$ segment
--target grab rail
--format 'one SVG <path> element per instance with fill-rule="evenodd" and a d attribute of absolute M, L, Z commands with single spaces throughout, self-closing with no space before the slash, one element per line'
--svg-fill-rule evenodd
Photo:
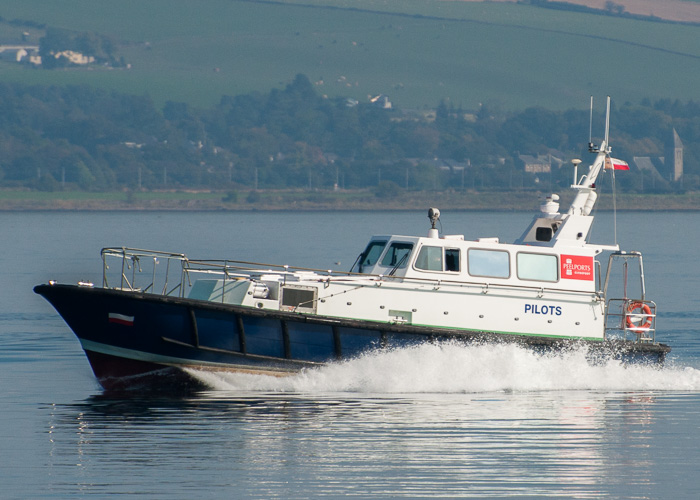
<path fill-rule="evenodd" d="M 652 301 L 646 300 L 623 298 L 625 299 L 610 299 L 606 308 L 605 325 L 606 335 L 610 332 L 622 332 L 626 341 L 632 334 L 638 343 L 655 343 L 656 321 L 656 304 Z"/>
<path fill-rule="evenodd" d="M 220 276 L 225 280 L 237 280 L 243 278 L 249 278 L 266 273 L 275 273 L 285 275 L 302 272 L 331 273 L 337 276 L 349 275 L 353 273 L 336 272 L 284 265 L 274 265 L 242 261 L 218 260 L 191 260 L 184 254 L 125 247 L 106 247 L 101 250 L 103 265 L 102 287 L 164 295 L 171 295 L 177 291 L 180 297 L 184 297 L 186 288 L 192 285 L 191 274 L 212 274 Z M 114 270 L 110 267 L 111 259 L 119 260 L 118 267 Z"/>
<path fill-rule="evenodd" d="M 607 298 L 610 291 L 611 278 L 615 264 L 619 262 L 621 274 L 618 285 L 622 287 L 615 294 L 619 293 L 622 298 L 612 298 L 607 301 L 604 320 L 606 336 L 610 332 L 622 332 L 626 340 L 630 334 L 635 336 L 638 343 L 655 342 L 656 320 L 656 304 L 652 301 L 646 299 L 645 275 L 642 256 L 640 252 L 634 251 L 625 252 L 619 251 L 610 253 L 603 291 L 603 296 Z M 639 280 L 637 292 L 631 292 L 630 273 Z M 633 299 L 629 296 L 635 296 L 640 297 Z M 636 260 L 636 266 L 631 266 Z"/>
<path fill-rule="evenodd" d="M 160 277 L 163 283 L 160 295 L 170 295 L 176 290 L 180 289 L 180 296 L 184 296 L 183 283 L 188 260 L 185 254 L 181 254 L 124 247 L 106 247 L 101 250 L 101 256 L 103 263 L 103 275 L 102 284 L 103 288 L 109 288 L 109 269 L 108 258 L 115 258 L 121 260 L 118 288 L 122 290 L 139 291 L 146 293 L 155 293 L 156 280 Z M 144 287 L 137 286 L 137 273 L 143 273 L 143 264 L 151 263 L 151 281 Z M 177 283 L 172 289 L 168 290 L 168 286 L 171 279 L 171 263 L 174 261 L 181 263 L 178 269 L 180 275 Z M 162 273 L 158 273 L 157 267 L 161 260 L 165 260 L 166 268 Z M 126 275 L 129 270 L 131 271 L 131 279 Z"/>
<path fill-rule="evenodd" d="M 557 293 L 593 295 L 595 301 L 602 300 L 599 292 L 594 292 L 511 284 L 487 283 L 479 281 L 470 281 L 430 278 L 378 275 L 269 264 L 246 261 L 224 260 L 198 260 L 190 259 L 184 254 L 125 247 L 105 247 L 101 252 L 103 263 L 103 288 L 110 288 L 110 282 L 115 284 L 117 289 L 170 295 L 177 292 L 180 297 L 184 297 L 188 288 L 192 286 L 191 274 L 217 275 L 224 279 L 224 289 L 227 281 L 246 279 L 254 281 L 264 274 L 275 274 L 280 276 L 285 282 L 289 279 L 296 279 L 306 273 L 316 273 L 315 278 L 341 280 L 345 279 L 360 278 L 374 282 L 408 282 L 460 287 L 487 287 L 488 291 L 505 290 L 515 290 L 530 291 L 534 293 Z M 108 271 L 112 270 L 108 263 L 109 259 L 118 259 L 120 263 L 116 280 Z"/>

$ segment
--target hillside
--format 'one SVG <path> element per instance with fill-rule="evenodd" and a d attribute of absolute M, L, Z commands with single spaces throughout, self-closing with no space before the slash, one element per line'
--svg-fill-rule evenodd
<path fill-rule="evenodd" d="M 667 21 L 687 23 L 700 23 L 700 2 L 696 0 L 573 0 L 551 0 L 552 3 L 577 5 L 612 13 L 621 14 L 625 13 L 637 16 L 644 16 Z M 488 0 L 490 1 L 515 3 L 523 0 Z M 458 0 L 465 2 L 483 2 L 486 0 Z M 536 0 L 531 3 L 538 3 Z"/>
<path fill-rule="evenodd" d="M 124 68 L 97 66 L 42 71 L 3 59 L 0 63 L 0 81 L 64 85 L 78 83 L 140 95 L 147 94 L 160 107 L 170 100 L 205 108 L 218 103 L 222 95 L 236 95 L 285 86 L 298 72 L 309 76 L 320 92 L 330 97 L 347 96 L 365 103 L 369 97 L 384 94 L 399 108 L 432 109 L 442 100 L 473 110 L 483 102 L 506 109 L 523 109 L 534 104 L 552 109 L 585 108 L 589 95 L 613 95 L 620 102 L 637 102 L 645 98 L 690 100 L 697 97 L 696 82 L 700 80 L 700 27 L 542 8 L 532 4 L 504 2 L 447 2 L 440 0 L 408 0 L 397 2 L 358 0 L 349 5 L 345 0 L 269 1 L 209 0 L 205 7 L 185 0 L 98 2 L 87 0 L 71 0 L 59 3 L 29 0 L 0 5 L 0 40 L 7 44 L 23 33 L 37 43 L 48 27 L 97 34 L 115 41 L 115 59 L 124 61 Z M 633 7 L 624 0 L 618 0 L 629 13 Z M 592 65 L 605 56 L 605 66 Z"/>
<path fill-rule="evenodd" d="M 655 17 L 666 20 L 679 22 L 694 23 L 700 23 L 700 3 L 695 0 L 614 0 L 612 3 L 623 7 L 625 12 L 637 15 Z M 605 10 L 610 0 L 565 0 L 566 3 L 576 4 Z"/>

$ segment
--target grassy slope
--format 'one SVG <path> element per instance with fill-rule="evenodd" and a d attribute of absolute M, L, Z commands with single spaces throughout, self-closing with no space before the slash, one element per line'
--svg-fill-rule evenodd
<path fill-rule="evenodd" d="M 184 0 L 122 0 L 114 3 L 101 0 L 25 0 L 18 2 L 0 1 L 0 15 L 7 19 L 27 19 L 77 30 L 90 30 L 112 35 L 129 44 L 121 51 L 134 68 L 130 70 L 81 70 L 48 72 L 24 69 L 7 63 L 0 63 L 0 80 L 40 83 L 85 83 L 139 94 L 148 93 L 159 103 L 172 99 L 208 107 L 222 96 L 272 88 L 291 80 L 298 72 L 325 83 L 318 88 L 324 94 L 350 96 L 365 100 L 369 94 L 387 93 L 400 107 L 434 107 L 443 97 L 470 108 L 481 102 L 497 102 L 510 109 L 536 104 L 551 108 L 586 107 L 587 96 L 611 94 L 619 101 L 662 98 L 697 99 L 697 83 L 700 79 L 700 27 L 643 22 L 548 10 L 510 3 L 470 3 L 423 0 L 382 1 L 376 0 L 306 0 L 304 7 L 285 0 L 272 4 L 223 0 L 196 2 Z M 606 68 L 595 68 L 592 63 L 605 57 L 610 61 Z"/>

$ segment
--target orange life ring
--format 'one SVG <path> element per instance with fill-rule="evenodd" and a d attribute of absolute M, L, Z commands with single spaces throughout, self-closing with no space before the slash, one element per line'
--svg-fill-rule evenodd
<path fill-rule="evenodd" d="M 649 305 L 641 302 L 633 302 L 627 307 L 626 323 L 628 329 L 636 333 L 641 333 L 649 329 L 652 325 L 653 317 Z M 641 314 L 636 316 L 641 317 L 638 324 L 634 322 L 632 316 L 636 310 L 640 310 Z"/>

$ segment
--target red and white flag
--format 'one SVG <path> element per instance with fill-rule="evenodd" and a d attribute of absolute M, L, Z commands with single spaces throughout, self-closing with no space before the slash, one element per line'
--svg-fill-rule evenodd
<path fill-rule="evenodd" d="M 134 320 L 134 316 L 130 316 L 116 313 L 108 313 L 108 320 L 110 323 L 114 323 L 126 326 L 133 326 Z"/>
<path fill-rule="evenodd" d="M 622 160 L 610 157 L 606 157 L 605 164 L 605 169 L 620 170 L 630 170 L 629 164 Z"/>

